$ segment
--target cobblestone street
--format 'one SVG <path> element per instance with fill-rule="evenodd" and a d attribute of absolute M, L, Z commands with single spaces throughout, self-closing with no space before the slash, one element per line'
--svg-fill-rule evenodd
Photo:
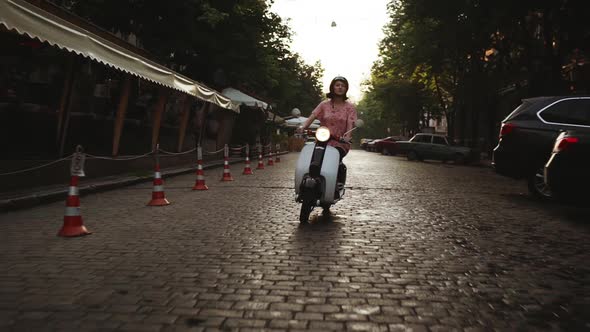
<path fill-rule="evenodd" d="M 84 225 L 94 234 L 77 238 L 63 238 L 55 236 L 63 223 L 64 201 L 0 215 L 0 331 L 109 331 L 310 330 L 391 331 L 590 330 L 590 209 L 538 202 L 528 196 L 525 183 L 501 177 L 486 167 L 445 164 L 438 162 L 413 162 L 354 149 L 346 159 L 348 176 L 345 199 L 334 206 L 330 218 L 313 211 L 310 225 L 300 226 L 298 219 L 300 205 L 294 202 L 293 175 L 297 152 L 281 156 L 281 162 L 248 176 L 241 175 L 243 164 L 232 164 L 233 182 L 220 182 L 222 168 L 205 170 L 208 191 L 191 191 L 196 177 L 192 174 L 165 179 L 166 196 L 173 204 L 165 207 L 147 207 L 153 184 L 147 183 L 80 197 Z"/>

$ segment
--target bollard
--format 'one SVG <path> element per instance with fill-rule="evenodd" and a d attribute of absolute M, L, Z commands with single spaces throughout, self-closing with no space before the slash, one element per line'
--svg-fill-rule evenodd
<path fill-rule="evenodd" d="M 159 144 L 157 144 L 154 154 L 155 164 L 155 171 L 153 183 L 152 199 L 148 202 L 147 206 L 163 206 L 171 204 L 165 197 L 164 188 L 164 183 L 161 174 L 159 162 L 159 157 L 158 152 L 159 148 Z"/>
<path fill-rule="evenodd" d="M 275 163 L 279 163 L 280 162 L 280 158 L 279 154 L 280 150 L 280 144 L 276 144 L 275 159 Z"/>
<path fill-rule="evenodd" d="M 222 181 L 232 181 L 234 180 L 230 172 L 229 161 L 229 149 L 227 143 L 224 147 L 224 165 L 223 176 L 221 180 Z"/>
<path fill-rule="evenodd" d="M 64 216 L 64 222 L 62 227 L 58 233 L 58 236 L 67 237 L 73 237 L 91 234 L 85 227 L 83 224 L 83 220 L 81 215 L 78 182 L 79 184 L 79 177 L 85 176 L 84 171 L 85 154 L 84 154 L 80 145 L 78 145 L 72 161 L 70 170 L 71 172 L 71 177 L 68 195 L 66 202 L 66 208 Z"/>
<path fill-rule="evenodd" d="M 253 172 L 250 165 L 249 154 L 249 144 L 246 144 L 246 152 L 245 167 L 242 174 L 245 175 L 252 175 L 253 173 Z"/>
<path fill-rule="evenodd" d="M 259 170 L 264 169 L 264 165 L 262 151 L 262 147 L 260 143 L 258 146 L 259 157 L 258 158 L 258 164 L 256 169 L 258 169 Z"/>
<path fill-rule="evenodd" d="M 203 168 L 202 153 L 202 149 L 200 145 L 197 148 L 197 167 L 196 176 L 197 178 L 194 186 L 191 190 L 207 190 L 209 189 L 205 183 L 204 173 Z"/>
<path fill-rule="evenodd" d="M 273 156 L 272 151 L 272 144 L 269 144 L 269 153 L 268 157 L 267 166 L 274 166 Z"/>

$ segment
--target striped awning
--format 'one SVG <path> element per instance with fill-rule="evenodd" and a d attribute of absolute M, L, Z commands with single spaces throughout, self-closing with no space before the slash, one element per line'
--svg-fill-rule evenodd
<path fill-rule="evenodd" d="M 130 74 L 144 79 L 188 94 L 197 98 L 239 113 L 239 105 L 235 103 L 215 90 L 184 76 L 116 44 L 23 0 L 0 0 L 0 23 L 10 30 L 15 30 L 20 34 L 28 36 L 96 61 Z"/>

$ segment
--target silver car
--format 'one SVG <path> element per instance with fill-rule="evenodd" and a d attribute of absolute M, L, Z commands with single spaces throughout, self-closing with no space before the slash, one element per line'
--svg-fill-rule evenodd
<path fill-rule="evenodd" d="M 448 161 L 453 161 L 456 163 L 465 163 L 474 161 L 478 159 L 479 154 L 469 147 L 457 146 L 447 137 L 443 135 L 436 134 L 418 133 L 408 141 L 400 141 L 396 142 L 396 149 L 398 153 L 407 155 L 408 160 L 422 160 L 426 159 Z"/>

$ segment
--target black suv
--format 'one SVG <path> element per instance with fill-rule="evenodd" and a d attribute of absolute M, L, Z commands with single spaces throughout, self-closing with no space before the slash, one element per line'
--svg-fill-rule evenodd
<path fill-rule="evenodd" d="M 502 123 L 498 145 L 494 148 L 492 164 L 497 173 L 514 178 L 526 178 L 530 192 L 536 196 L 550 198 L 551 193 L 543 178 L 544 165 L 550 157 L 555 140 L 561 131 L 583 128 L 590 128 L 590 96 L 566 96 L 562 97 L 541 97 L 525 99 Z"/>
<path fill-rule="evenodd" d="M 545 182 L 549 187 L 555 198 L 570 202 L 583 202 L 587 205 L 587 190 L 590 186 L 590 129 L 586 130 L 579 129 L 562 132 L 557 138 L 551 156 L 545 167 Z"/>

